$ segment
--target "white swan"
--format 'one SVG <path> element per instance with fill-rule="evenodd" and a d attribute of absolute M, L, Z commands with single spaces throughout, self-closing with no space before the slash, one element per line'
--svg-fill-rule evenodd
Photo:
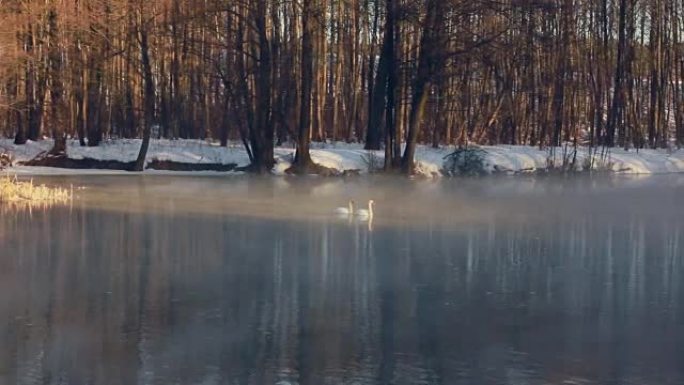
<path fill-rule="evenodd" d="M 348 207 L 339 207 L 335 209 L 335 213 L 339 215 L 346 216 L 350 216 L 354 214 L 354 202 L 355 201 L 351 200 L 348 203 Z"/>
<path fill-rule="evenodd" d="M 356 211 L 356 216 L 361 217 L 361 219 L 372 219 L 374 214 L 373 208 L 374 204 L 374 200 L 369 200 L 368 205 L 368 209 L 360 209 Z"/>

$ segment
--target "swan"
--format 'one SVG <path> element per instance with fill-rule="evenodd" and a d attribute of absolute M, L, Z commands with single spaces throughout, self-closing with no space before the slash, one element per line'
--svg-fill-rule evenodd
<path fill-rule="evenodd" d="M 368 209 L 360 209 L 356 211 L 356 216 L 358 216 L 362 218 L 363 219 L 372 219 L 373 217 L 374 211 L 373 213 L 374 200 L 369 200 L 368 205 Z"/>
<path fill-rule="evenodd" d="M 350 200 L 347 207 L 339 207 L 335 209 L 335 213 L 339 215 L 346 215 L 350 216 L 354 214 L 354 201 Z"/>

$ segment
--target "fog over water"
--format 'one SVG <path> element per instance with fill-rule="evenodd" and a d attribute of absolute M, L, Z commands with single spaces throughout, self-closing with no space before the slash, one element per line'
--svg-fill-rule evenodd
<path fill-rule="evenodd" d="M 684 177 L 535 179 L 509 178 L 434 181 L 375 178 L 353 180 L 288 178 L 128 176 L 124 177 L 48 178 L 45 182 L 82 186 L 73 205 L 42 210 L 2 211 L 0 218 L 0 384 L 562 384 L 681 384 L 684 377 Z M 332 211 L 352 199 L 361 204 L 374 198 L 377 210 L 372 222 L 336 217 Z"/>

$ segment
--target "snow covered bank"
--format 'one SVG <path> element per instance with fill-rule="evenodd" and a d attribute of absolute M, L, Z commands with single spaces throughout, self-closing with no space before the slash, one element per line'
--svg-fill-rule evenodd
<path fill-rule="evenodd" d="M 669 151 L 663 150 L 626 150 L 618 148 L 609 149 L 603 154 L 600 148 L 596 154 L 596 149 L 591 150 L 591 154 L 589 148 L 578 148 L 575 163 L 578 168 L 592 162 L 594 167 L 604 168 L 617 173 L 632 174 L 659 174 L 684 172 L 684 150 Z M 574 156 L 572 148 L 556 148 L 553 155 L 549 150 L 541 150 L 537 147 L 521 146 L 483 146 L 482 149 L 486 151 L 486 159 L 491 169 L 506 170 L 517 172 L 526 170 L 543 169 L 549 166 L 547 162 L 551 161 L 557 166 L 562 164 L 564 156 L 570 158 Z"/>
<path fill-rule="evenodd" d="M 197 140 L 152 140 L 147 157 L 148 163 L 153 160 L 177 162 L 181 163 L 220 164 L 236 164 L 244 166 L 249 164 L 249 158 L 241 144 L 233 143 L 226 147 L 221 147 L 215 143 Z M 312 150 L 312 158 L 318 163 L 324 166 L 341 170 L 357 169 L 363 172 L 368 170 L 367 157 L 379 157 L 382 162 L 382 152 L 371 155 L 359 145 L 337 144 L 324 145 L 325 149 L 319 144 L 314 144 Z M 77 141 L 69 141 L 67 148 L 67 155 L 73 159 L 82 159 L 87 158 L 105 161 L 110 160 L 125 162 L 130 162 L 136 159 L 142 140 L 131 140 L 123 139 L 106 141 L 98 147 L 81 147 Z M 9 139 L 0 139 L 0 152 L 7 151 L 13 155 L 15 163 L 31 160 L 38 155 L 49 150 L 53 144 L 51 140 L 36 142 L 30 142 L 25 145 L 17 146 Z M 275 156 L 278 163 L 274 170 L 275 174 L 281 175 L 290 167 L 295 151 L 294 147 L 280 147 L 275 149 Z M 107 174 L 115 174 L 120 172 L 103 170 Z M 23 172 L 28 172 L 27 167 L 18 167 Z M 85 170 L 89 173 L 98 173 L 97 170 Z M 46 170 L 40 167 L 41 175 Z M 146 173 L 155 171 L 147 170 Z M 434 168 L 438 171 L 439 167 Z"/>
<path fill-rule="evenodd" d="M 225 149 L 214 143 L 196 140 L 153 140 L 148 153 L 148 161 L 159 160 L 184 163 L 229 164 L 247 165 L 249 160 L 243 147 L 235 142 Z M 604 156 L 594 155 L 595 162 L 615 172 L 633 174 L 656 174 L 684 172 L 684 149 L 670 152 L 663 150 L 632 150 L 612 149 Z M 550 151 L 528 146 L 481 146 L 484 155 L 483 166 L 486 172 L 522 172 L 548 168 L 550 160 L 557 165 L 563 162 L 563 149 L 556 149 L 554 156 Z M 312 156 L 314 161 L 324 166 L 341 170 L 358 170 L 365 174 L 371 165 L 382 166 L 384 151 L 366 151 L 361 144 L 334 143 L 330 144 L 313 143 Z M 100 160 L 115 160 L 127 162 L 136 160 L 141 140 L 110 140 L 97 147 L 80 147 L 77 141 L 69 141 L 68 156 L 74 159 L 90 158 Z M 421 145 L 417 150 L 416 159 L 419 171 L 425 175 L 437 177 L 441 174 L 446 156 L 454 151 L 453 147 L 436 149 Z M 15 163 L 29 160 L 52 147 L 52 141 L 30 142 L 22 146 L 15 146 L 10 139 L 0 139 L 0 152 L 10 152 L 14 157 Z M 275 174 L 282 175 L 290 165 L 295 151 L 293 147 L 280 147 L 275 150 L 276 161 Z M 26 173 L 65 173 L 60 170 L 47 170 L 43 168 L 15 167 L 15 171 Z M 586 164 L 590 158 L 588 149 L 580 148 L 574 162 L 579 166 Z M 117 174 L 122 172 L 102 170 L 72 170 L 68 174 Z M 150 170 L 145 173 L 156 173 Z"/>

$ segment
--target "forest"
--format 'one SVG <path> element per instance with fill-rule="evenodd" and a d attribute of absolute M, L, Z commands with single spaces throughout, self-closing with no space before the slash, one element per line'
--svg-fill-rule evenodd
<path fill-rule="evenodd" d="M 312 141 L 362 142 L 367 149 L 385 149 L 385 170 L 412 173 L 417 145 L 513 144 L 546 147 L 569 143 L 583 146 L 635 148 L 663 148 L 684 145 L 684 2 L 664 0 L 0 0 L 0 136 L 12 137 L 17 145 L 47 137 L 54 138 L 53 154 L 65 153 L 68 137 L 77 138 L 82 146 L 97 146 L 108 138 L 143 138 L 137 165 L 141 170 L 151 138 L 215 139 L 224 146 L 233 141 L 243 144 L 254 172 L 267 172 L 274 166 L 274 146 L 292 142 L 297 149 L 292 169 L 302 174 L 317 170 L 308 151 Z"/>

